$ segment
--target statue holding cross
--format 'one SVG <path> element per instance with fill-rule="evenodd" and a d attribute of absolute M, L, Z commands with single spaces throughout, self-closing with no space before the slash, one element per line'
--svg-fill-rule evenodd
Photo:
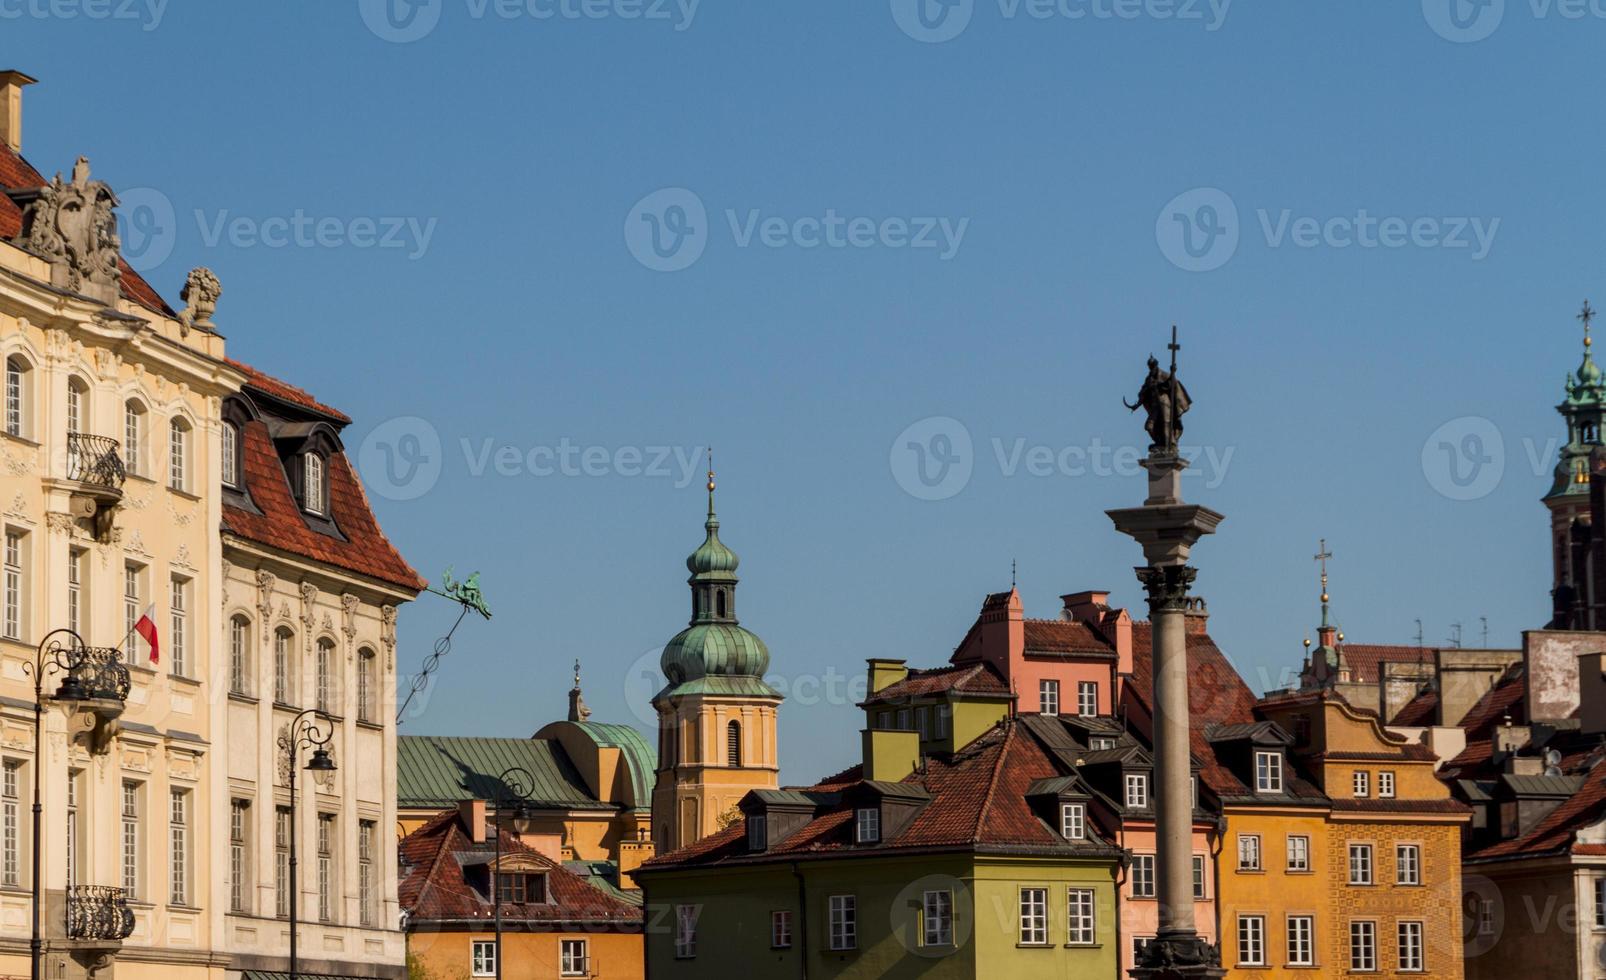
<path fill-rule="evenodd" d="M 1148 373 L 1137 396 L 1137 404 L 1122 402 L 1131 412 L 1143 408 L 1148 416 L 1145 427 L 1151 439 L 1150 456 L 1176 456 L 1183 429 L 1182 418 L 1191 408 L 1191 399 L 1186 389 L 1177 377 L 1177 354 L 1181 349 L 1177 339 L 1177 328 L 1173 326 L 1172 342 L 1167 346 L 1171 353 L 1171 363 L 1169 372 L 1162 370 L 1157 359 L 1151 355 L 1148 361 Z"/>

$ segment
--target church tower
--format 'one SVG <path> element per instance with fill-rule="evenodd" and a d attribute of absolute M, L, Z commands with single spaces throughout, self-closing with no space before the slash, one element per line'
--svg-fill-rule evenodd
<path fill-rule="evenodd" d="M 1551 515 L 1551 543 L 1553 555 L 1553 629 L 1599 629 L 1603 621 L 1597 595 L 1606 587 L 1606 582 L 1596 582 L 1598 562 L 1594 556 L 1603 549 L 1592 520 L 1596 483 L 1592 476 L 1606 455 L 1601 433 L 1606 422 L 1606 382 L 1601 369 L 1592 360 L 1590 328 L 1595 312 L 1586 301 L 1579 318 L 1584 325 L 1583 358 L 1578 370 L 1565 378 L 1564 399 L 1557 409 L 1567 424 L 1567 438 L 1559 456 L 1552 487 L 1543 500 Z"/>
<path fill-rule="evenodd" d="M 660 664 L 668 685 L 652 699 L 659 719 L 659 762 L 652 811 L 654 841 L 659 855 L 683 847 L 723 828 L 734 818 L 736 804 L 751 790 L 778 787 L 776 712 L 783 696 L 764 681 L 770 658 L 763 640 L 739 625 L 735 608 L 738 556 L 719 539 L 719 523 L 714 510 L 714 473 L 709 470 L 706 539 L 687 560 L 692 604 L 690 625 L 665 645 Z"/>

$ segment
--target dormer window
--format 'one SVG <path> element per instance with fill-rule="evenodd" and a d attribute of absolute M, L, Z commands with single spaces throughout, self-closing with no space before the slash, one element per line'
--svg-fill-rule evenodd
<path fill-rule="evenodd" d="M 327 496 L 325 474 L 325 463 L 322 457 L 313 451 L 303 455 L 303 507 L 307 512 L 323 517 L 327 512 Z"/>
<path fill-rule="evenodd" d="M 873 807 L 860 808 L 856 811 L 855 832 L 855 842 L 859 844 L 871 844 L 880 842 L 880 810 Z"/>
<path fill-rule="evenodd" d="M 1148 807 L 1149 788 L 1148 775 L 1144 773 L 1128 773 L 1125 778 L 1125 803 L 1127 807 L 1140 809 Z"/>
<path fill-rule="evenodd" d="M 746 822 L 747 826 L 748 850 L 754 852 L 763 852 L 767 847 L 767 817 L 761 814 L 755 814 L 747 817 Z"/>
<path fill-rule="evenodd" d="M 1062 837 L 1068 840 L 1080 841 L 1085 839 L 1085 805 L 1080 803 L 1063 803 L 1060 808 Z"/>
<path fill-rule="evenodd" d="M 221 429 L 221 447 L 220 458 L 221 480 L 224 485 L 231 487 L 239 487 L 239 429 L 233 422 L 225 422 Z"/>
<path fill-rule="evenodd" d="M 1108 736 L 1095 736 L 1090 739 L 1090 750 L 1095 751 L 1114 749 L 1116 746 L 1116 739 Z"/>
<path fill-rule="evenodd" d="M 1283 792 L 1283 760 L 1279 752 L 1267 751 L 1256 751 L 1255 756 L 1256 784 L 1256 792 L 1263 794 L 1275 794 Z"/>
<path fill-rule="evenodd" d="M 500 896 L 502 903 L 525 904 L 543 904 L 548 902 L 546 874 L 537 873 L 497 873 L 493 876 L 501 892 Z"/>

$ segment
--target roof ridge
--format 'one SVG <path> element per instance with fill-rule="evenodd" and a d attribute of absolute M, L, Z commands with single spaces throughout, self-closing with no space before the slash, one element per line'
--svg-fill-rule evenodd
<path fill-rule="evenodd" d="M 1003 739 L 999 747 L 998 755 L 993 763 L 987 791 L 978 810 L 976 824 L 972 834 L 971 843 L 980 843 L 982 829 L 995 797 L 1007 751 L 1014 737 L 1015 726 L 1006 719 L 998 724 L 1003 727 Z"/>

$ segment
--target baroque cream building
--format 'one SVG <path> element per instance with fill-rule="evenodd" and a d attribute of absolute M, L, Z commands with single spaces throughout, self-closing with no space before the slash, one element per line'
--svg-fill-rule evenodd
<path fill-rule="evenodd" d="M 226 357 L 224 336 L 212 318 L 222 287 L 206 269 L 190 273 L 177 311 L 120 258 L 113 191 L 82 160 L 50 182 L 21 157 L 22 90 L 34 80 L 6 71 L 0 76 L 0 343 L 6 377 L 0 451 L 0 973 L 20 977 L 30 970 L 32 786 L 40 779 L 43 977 L 228 978 L 288 968 L 288 843 L 294 833 L 300 855 L 300 972 L 363 977 L 399 977 L 405 956 L 396 900 L 394 690 L 397 609 L 425 585 L 380 533 L 339 440 L 349 419 L 301 391 Z M 35 747 L 33 667 L 41 641 L 58 629 L 72 629 L 88 648 L 119 651 L 112 675 L 128 672 L 123 712 L 103 706 L 98 714 L 47 701 L 43 755 Z M 329 715 L 334 773 L 300 773 L 297 820 L 290 824 L 284 732 L 304 707 Z M 160 657 L 131 627 L 153 606 Z M 45 671 L 44 691 L 51 696 L 64 675 Z"/>

